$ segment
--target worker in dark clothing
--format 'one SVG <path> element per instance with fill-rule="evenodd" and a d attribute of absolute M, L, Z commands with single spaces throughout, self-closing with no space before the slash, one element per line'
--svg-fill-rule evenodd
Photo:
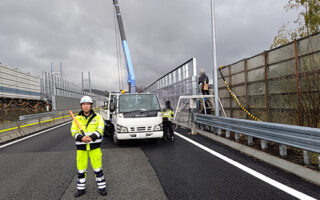
<path fill-rule="evenodd" d="M 165 109 L 163 109 L 162 114 L 163 122 L 164 140 L 167 141 L 174 141 L 173 122 L 172 124 L 174 113 L 171 106 L 170 101 L 166 101 L 165 104 Z"/>
<path fill-rule="evenodd" d="M 203 95 L 209 95 L 209 81 L 208 77 L 205 73 L 203 69 L 200 70 L 200 75 L 198 79 L 198 83 L 200 87 L 201 93 Z"/>

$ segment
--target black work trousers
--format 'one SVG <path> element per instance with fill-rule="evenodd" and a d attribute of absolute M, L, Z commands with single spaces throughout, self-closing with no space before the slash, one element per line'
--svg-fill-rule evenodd
<path fill-rule="evenodd" d="M 209 90 L 201 90 L 202 95 L 209 95 Z"/>
<path fill-rule="evenodd" d="M 170 121 L 163 121 L 163 128 L 164 134 L 164 138 L 169 139 L 167 140 L 171 139 L 172 136 L 174 136 L 173 125 L 174 124 Z"/>

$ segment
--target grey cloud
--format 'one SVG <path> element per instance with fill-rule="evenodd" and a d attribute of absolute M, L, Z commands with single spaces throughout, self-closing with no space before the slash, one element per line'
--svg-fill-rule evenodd
<path fill-rule="evenodd" d="M 114 21 L 112 0 L 74 1 L 57 0 L 53 1 L 35 0 L 22 1 L 16 0 L 2 0 L 0 4 L 1 13 L 0 30 L 0 62 L 16 67 L 22 70 L 39 75 L 42 69 L 49 71 L 50 63 L 54 62 L 57 69 L 60 61 L 63 62 L 66 78 L 75 81 L 80 81 L 81 72 L 91 72 L 94 86 L 99 89 L 118 90 L 118 72 L 115 46 Z M 212 61 L 210 15 L 210 0 L 119 0 L 138 85 L 147 85 L 160 76 L 192 57 L 197 57 L 198 68 L 204 68 L 211 75 Z M 256 1 L 250 0 L 238 0 L 226 1 L 216 0 L 217 55 L 219 65 L 230 64 L 245 57 L 249 57 L 269 48 L 274 36 L 281 25 L 292 20 L 294 13 L 285 13 L 283 7 L 287 1 L 283 0 Z"/>

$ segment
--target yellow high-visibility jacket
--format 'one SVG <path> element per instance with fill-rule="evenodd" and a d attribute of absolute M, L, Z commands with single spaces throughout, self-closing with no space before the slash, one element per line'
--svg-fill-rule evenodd
<path fill-rule="evenodd" d="M 78 127 L 75 122 L 75 121 L 72 122 L 71 131 L 72 135 L 75 139 L 75 142 L 78 150 L 92 150 L 100 147 L 100 146 L 102 142 L 102 138 L 104 131 L 104 121 L 101 115 L 91 110 L 89 115 L 87 118 L 83 113 L 83 111 L 80 111 L 76 117 L 76 118 L 79 123 L 81 128 L 84 132 L 84 134 L 81 133 Z M 92 141 L 88 143 L 85 143 L 81 141 L 82 137 L 85 137 L 83 136 L 87 136 L 91 137 Z"/>
<path fill-rule="evenodd" d="M 163 120 L 165 120 L 172 121 L 174 116 L 174 112 L 170 109 L 166 109 L 162 111 L 162 116 Z"/>

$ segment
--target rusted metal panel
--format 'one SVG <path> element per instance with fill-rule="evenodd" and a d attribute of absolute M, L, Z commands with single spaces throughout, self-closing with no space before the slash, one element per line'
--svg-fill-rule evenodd
<path fill-rule="evenodd" d="M 298 111 L 297 124 L 299 125 L 303 125 L 303 112 L 301 90 L 300 74 L 299 65 L 298 45 L 297 40 L 296 39 L 294 42 L 295 58 L 296 77 L 297 93 Z"/>
<path fill-rule="evenodd" d="M 267 121 L 270 121 L 270 115 L 269 98 L 269 91 L 268 74 L 268 52 L 265 51 L 264 54 L 264 66 L 265 72 L 264 70 L 265 82 L 265 93 L 266 109 L 267 117 Z"/>

